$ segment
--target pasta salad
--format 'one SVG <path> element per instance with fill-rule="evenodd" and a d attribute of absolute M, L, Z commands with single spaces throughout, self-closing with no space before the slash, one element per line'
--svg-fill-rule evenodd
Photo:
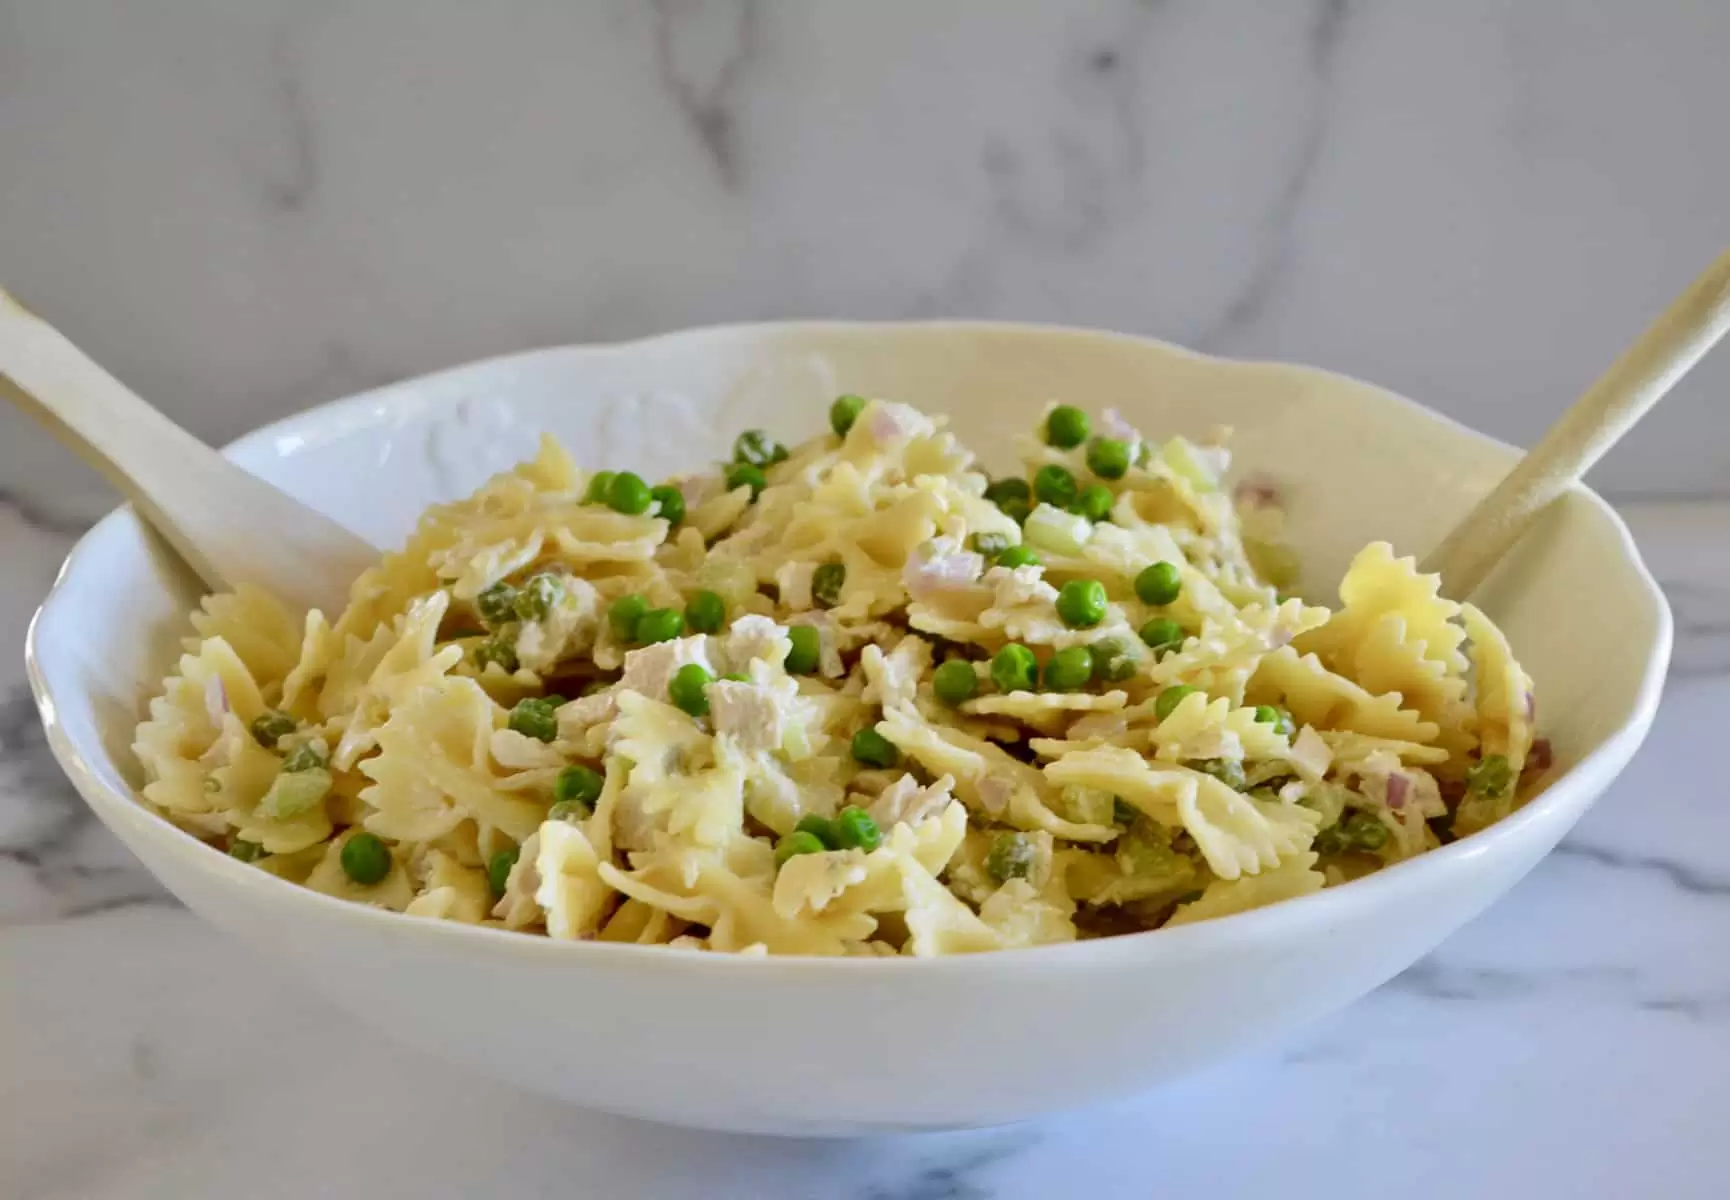
<path fill-rule="evenodd" d="M 148 806 L 233 857 L 323 894 L 415 915 L 546 935 L 758 954 L 930 956 L 1059 942 L 1192 923 L 1303 896 L 1435 848 L 1507 815 L 1549 765 L 1548 744 L 1534 736 L 1533 687 L 1498 628 L 1379 542 L 1355 556 L 1332 610 L 1299 599 L 1274 486 L 1226 486 L 1226 438 L 1150 440 L 1118 415 L 1055 405 L 1019 444 L 1020 472 L 992 480 L 943 423 L 901 403 L 843 395 L 830 409 L 832 431 L 792 448 L 751 429 L 722 467 L 651 486 L 631 471 L 585 471 L 549 436 L 533 459 L 423 516 L 406 545 L 361 576 L 334 622 L 247 587 L 203 600 L 184 654 L 135 735 Z"/>

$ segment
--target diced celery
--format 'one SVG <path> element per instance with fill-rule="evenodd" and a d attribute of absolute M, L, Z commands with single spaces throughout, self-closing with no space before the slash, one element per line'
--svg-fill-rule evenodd
<path fill-rule="evenodd" d="M 1079 556 L 1092 534 L 1092 524 L 1082 515 L 1068 513 L 1042 502 L 1029 516 L 1024 527 L 1024 542 L 1035 549 L 1062 556 Z"/>
<path fill-rule="evenodd" d="M 321 802 L 330 791 L 333 780 L 330 772 L 321 766 L 303 770 L 279 772 L 258 805 L 259 814 L 271 820 L 285 820 L 304 814 Z"/>
<path fill-rule="evenodd" d="M 1065 816 L 1071 821 L 1080 824 L 1112 826 L 1115 797 L 1110 791 L 1078 785 L 1071 785 L 1063 788 L 1060 794 L 1060 803 Z"/>

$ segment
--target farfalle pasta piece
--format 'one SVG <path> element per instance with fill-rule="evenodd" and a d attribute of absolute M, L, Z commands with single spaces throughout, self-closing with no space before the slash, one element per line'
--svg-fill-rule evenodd
<path fill-rule="evenodd" d="M 375 884 L 364 885 L 353 882 L 341 866 L 342 849 L 357 831 L 352 830 L 339 835 L 329 842 L 323 855 L 304 880 L 304 887 L 340 899 L 366 904 L 399 912 L 405 911 L 414 899 L 414 888 L 403 862 L 393 855 L 389 871 L 384 878 Z"/>
<path fill-rule="evenodd" d="M 500 776 L 493 771 L 490 749 L 498 708 L 479 686 L 468 679 L 445 677 L 432 680 L 406 695 L 375 734 L 380 753 L 360 764 L 360 771 L 374 782 L 360 794 L 372 810 L 363 822 L 368 830 L 381 837 L 404 842 L 432 841 L 452 831 L 467 818 L 484 829 L 495 829 L 519 843 L 535 831 L 546 813 L 546 799 L 514 795 L 500 787 Z"/>
<path fill-rule="evenodd" d="M 136 730 L 133 749 L 145 771 L 144 800 L 167 813 L 188 816 L 220 812 L 225 806 L 217 788 L 207 786 L 213 764 L 204 758 L 218 741 L 231 714 L 238 722 L 250 722 L 265 709 L 259 686 L 248 669 L 224 638 L 211 636 L 179 661 L 176 673 L 164 680 L 162 693 L 149 702 L 149 716 Z"/>
<path fill-rule="evenodd" d="M 220 637 L 227 643 L 256 680 L 279 681 L 286 677 L 298 660 L 301 650 L 303 622 L 266 591 L 252 584 L 240 584 L 233 593 L 219 593 L 206 596 L 190 619 L 199 636 L 194 642 Z"/>
<path fill-rule="evenodd" d="M 1270 723 L 1257 722 L 1253 708 L 1235 707 L 1224 697 L 1210 700 L 1205 693 L 1195 692 L 1185 696 L 1171 712 L 1148 731 L 1148 742 L 1156 758 L 1172 762 L 1200 759 L 1258 760 L 1285 756 L 1290 747 L 1289 740 Z"/>
<path fill-rule="evenodd" d="M 1207 885 L 1198 899 L 1178 907 L 1166 925 L 1175 926 L 1227 916 L 1315 893 L 1325 886 L 1325 877 L 1315 869 L 1319 857 L 1313 853 L 1302 853 L 1290 857 L 1274 868 L 1256 875 L 1229 880 L 1217 880 Z"/>
<path fill-rule="evenodd" d="M 534 898 L 544 912 L 549 937 L 572 940 L 593 936 L 601 928 L 613 891 L 599 876 L 600 857 L 580 826 L 566 821 L 548 820 L 539 829 L 535 860 L 539 881 Z"/>
<path fill-rule="evenodd" d="M 448 605 L 448 596 L 440 591 L 413 604 L 395 626 L 393 639 L 385 647 L 363 681 L 354 685 L 352 693 L 344 692 L 334 715 L 347 714 L 341 738 L 332 754 L 331 762 L 337 769 L 348 770 L 377 744 L 377 731 L 395 709 L 450 671 L 462 657 L 456 646 L 437 647 L 438 628 Z M 347 685 L 333 670 L 327 689 Z"/>
<path fill-rule="evenodd" d="M 407 914 L 477 924 L 485 920 L 494 904 L 485 871 L 464 865 L 453 856 L 433 848 L 426 853 L 423 866 L 424 881 L 419 892 L 404 910 Z"/>
<path fill-rule="evenodd" d="M 1208 775 L 1179 766 L 1154 766 L 1133 752 L 1115 746 L 1068 755 L 1044 767 L 1046 776 L 1059 784 L 1097 788 L 1108 791 L 1163 825 L 1180 826 L 1193 838 L 1212 872 L 1224 880 L 1273 868 L 1286 856 L 1307 848 L 1318 827 L 1317 813 L 1299 806 L 1247 796 Z"/>
<path fill-rule="evenodd" d="M 1404 741 L 1428 743 L 1436 739 L 1440 728 L 1402 706 L 1399 696 L 1375 696 L 1351 680 L 1328 671 L 1314 655 L 1303 655 L 1288 645 L 1263 657 L 1247 691 L 1248 703 L 1283 704 L 1298 722 L 1324 730 L 1336 729 Z"/>

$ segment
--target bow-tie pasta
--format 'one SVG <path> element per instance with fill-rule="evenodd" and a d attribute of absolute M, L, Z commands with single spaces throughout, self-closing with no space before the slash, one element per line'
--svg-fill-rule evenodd
<path fill-rule="evenodd" d="M 533 460 L 426 514 L 405 546 L 356 581 L 345 612 L 297 616 L 254 588 L 205 599 L 182 658 L 136 732 L 145 803 L 198 838 L 291 883 L 398 912 L 549 936 L 753 954 L 934 955 L 1031 946 L 1191 923 L 1302 897 L 1436 847 L 1504 817 L 1535 788 L 1551 757 L 1534 729 L 1533 687 L 1498 628 L 1378 542 L 1349 566 L 1334 610 L 1300 601 L 1274 487 L 1227 488 L 1223 440 L 1149 439 L 1118 415 L 1055 405 L 1020 443 L 1021 471 L 992 479 L 938 419 L 902 404 L 845 395 L 831 408 L 831 432 L 788 448 L 757 429 L 741 434 L 725 467 L 652 485 L 629 471 L 583 470 L 549 437 Z"/>

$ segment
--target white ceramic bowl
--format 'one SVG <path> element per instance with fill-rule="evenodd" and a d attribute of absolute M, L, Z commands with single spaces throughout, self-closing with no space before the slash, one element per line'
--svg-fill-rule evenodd
<path fill-rule="evenodd" d="M 1130 1093 L 1286 1032 L 1357 997 L 1404 968 L 1503 893 L 1557 842 L 1636 751 L 1657 706 L 1671 642 L 1670 613 L 1618 518 L 1598 497 L 1579 489 L 1560 502 L 1476 598 L 1504 628 L 1537 684 L 1542 731 L 1553 739 L 1560 772 L 1544 794 L 1494 829 L 1358 882 L 1254 913 L 1169 931 L 947 960 L 753 959 L 597 943 L 573 944 L 374 911 L 292 886 L 207 848 L 135 803 L 139 772 L 128 749 L 135 722 L 172 662 L 198 594 L 126 509 L 111 514 L 78 543 L 30 631 L 30 675 L 55 754 L 91 807 L 176 896 L 211 922 L 290 964 L 315 988 L 385 1032 L 490 1074 L 588 1107 L 701 1127 L 802 1134 L 916 1130 L 1006 1122 Z M 1291 535 L 1319 598 L 1364 541 L 1387 538 L 1402 552 L 1425 552 L 1510 463 L 1512 451 L 1380 389 L 1310 368 L 1218 361 L 1140 338 L 1047 328 L 973 324 L 877 325 L 801 324 L 708 329 L 615 346 L 552 349 L 471 365 L 318 408 L 254 433 L 229 448 L 233 459 L 384 545 L 400 541 L 423 506 L 459 495 L 530 450 L 537 431 L 551 429 L 586 463 L 633 467 L 651 478 L 717 456 L 738 429 L 759 424 L 796 438 L 821 428 L 830 398 L 843 390 L 889 396 L 944 413 L 989 462 L 1008 463 L 1009 440 L 1050 398 L 1123 409 L 1146 430 L 1197 433 L 1221 422 L 1235 427 L 1239 472 L 1271 474 L 1287 486 Z"/>

